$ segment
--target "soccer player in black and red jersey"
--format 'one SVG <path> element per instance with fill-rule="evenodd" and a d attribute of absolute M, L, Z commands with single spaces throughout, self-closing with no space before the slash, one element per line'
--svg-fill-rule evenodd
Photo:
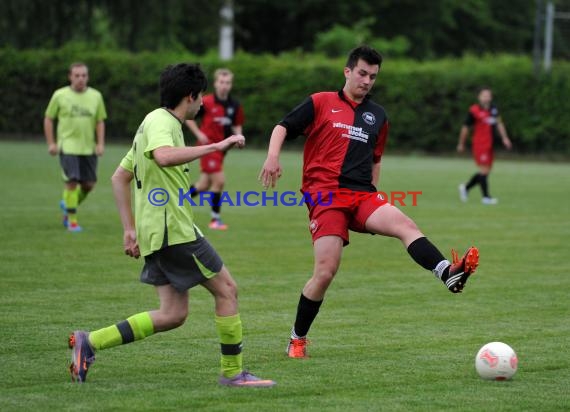
<path fill-rule="evenodd" d="M 244 121 L 244 114 L 241 104 L 230 95 L 233 84 L 233 74 L 229 69 L 221 68 L 214 71 L 214 93 L 203 97 L 203 105 L 196 118 L 201 118 L 201 123 L 199 128 L 195 120 L 186 120 L 187 125 L 201 145 L 219 142 L 232 135 L 241 135 Z M 226 153 L 218 151 L 202 157 L 200 161 L 201 169 L 201 174 L 198 180 L 191 188 L 194 196 L 203 191 L 212 190 L 212 207 L 210 229 L 225 230 L 229 227 L 222 222 L 220 215 L 221 208 L 220 203 L 221 195 L 225 182 L 225 176 L 223 170 L 223 161 Z"/>
<path fill-rule="evenodd" d="M 497 132 L 500 134 L 503 145 L 509 150 L 513 147 L 509 138 L 497 108 L 492 101 L 492 91 L 489 87 L 484 87 L 479 90 L 478 97 L 479 103 L 471 106 L 465 121 L 461 129 L 457 149 L 461 154 L 465 149 L 465 145 L 469 132 L 469 128 L 473 126 L 472 150 L 473 156 L 479 172 L 474 174 L 468 183 L 459 185 L 459 193 L 460 199 L 465 203 L 468 199 L 468 191 L 478 184 L 481 186 L 482 196 L 482 204 L 491 205 L 498 203 L 497 199 L 490 196 L 488 185 L 488 176 L 491 170 L 494 158 L 493 151 L 493 145 L 494 137 Z"/>
<path fill-rule="evenodd" d="M 341 91 L 314 93 L 294 109 L 273 129 L 267 157 L 260 173 L 260 179 L 265 188 L 274 187 L 282 172 L 278 156 L 285 139 L 292 139 L 301 134 L 305 136 L 303 175 L 301 191 L 314 202 L 307 202 L 314 252 L 314 273 L 302 290 L 287 352 L 288 356 L 294 358 L 306 358 L 307 335 L 340 264 L 342 248 L 349 244 L 349 230 L 398 238 L 416 262 L 442 280 L 452 293 L 461 292 L 468 278 L 477 269 L 479 254 L 477 248 L 471 246 L 460 260 L 454 250 L 451 264 L 425 236 L 411 219 L 377 193 L 381 160 L 389 128 L 388 118 L 383 108 L 371 100 L 369 94 L 376 80 L 382 61 L 382 56 L 369 46 L 361 46 L 351 51 L 344 69 L 345 84 Z"/>

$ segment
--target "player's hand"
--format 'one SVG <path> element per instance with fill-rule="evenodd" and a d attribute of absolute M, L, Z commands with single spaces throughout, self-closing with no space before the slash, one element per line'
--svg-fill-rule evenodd
<path fill-rule="evenodd" d="M 95 154 L 98 156 L 102 156 L 104 152 L 104 145 L 102 144 L 97 144 L 95 148 Z"/>
<path fill-rule="evenodd" d="M 512 148 L 512 143 L 509 138 L 504 138 L 503 140 L 503 144 L 507 150 L 511 150 Z"/>
<path fill-rule="evenodd" d="M 56 143 L 53 143 L 48 145 L 48 153 L 53 156 L 57 155 L 58 151 L 58 148 Z"/>
<path fill-rule="evenodd" d="M 282 171 L 281 166 L 279 162 L 279 158 L 274 156 L 268 156 L 262 168 L 258 177 L 264 189 L 275 188 L 277 181 L 282 175 Z"/>
<path fill-rule="evenodd" d="M 217 150 L 224 152 L 230 149 L 235 146 L 236 147 L 240 149 L 244 147 L 245 145 L 245 137 L 242 135 L 232 135 L 218 143 L 217 144 L 218 148 Z"/>
<path fill-rule="evenodd" d="M 124 247 L 125 254 L 138 259 L 140 256 L 140 252 L 138 243 L 136 239 L 136 234 L 135 230 L 125 230 L 123 239 Z"/>
<path fill-rule="evenodd" d="M 459 143 L 457 146 L 457 150 L 460 154 L 461 153 L 465 151 L 465 147 L 464 144 Z"/>

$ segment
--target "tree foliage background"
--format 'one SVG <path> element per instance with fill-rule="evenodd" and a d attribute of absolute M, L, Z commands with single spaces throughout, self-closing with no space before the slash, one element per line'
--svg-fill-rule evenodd
<path fill-rule="evenodd" d="M 43 113 L 53 90 L 66 84 L 66 71 L 70 62 L 80 60 L 89 64 L 91 84 L 103 92 L 108 106 L 108 136 L 112 139 L 129 138 L 139 123 L 142 115 L 156 106 L 158 73 L 167 64 L 183 61 L 200 61 L 208 73 L 223 64 L 236 72 L 235 92 L 246 108 L 248 142 L 264 146 L 267 132 L 289 110 L 307 95 L 318 90 L 334 90 L 342 85 L 342 67 L 347 50 L 362 42 L 370 43 L 387 57 L 382 68 L 382 77 L 375 90 L 392 118 L 391 146 L 402 150 L 444 151 L 454 147 L 465 110 L 474 101 L 476 88 L 483 84 L 492 86 L 518 151 L 570 154 L 570 125 L 563 121 L 570 112 L 570 63 L 563 60 L 570 58 L 570 20 L 557 22 L 554 31 L 555 57 L 551 72 L 535 73 L 532 58 L 536 6 L 546 0 L 368 0 L 339 1 L 335 0 L 234 0 L 236 56 L 232 61 L 222 62 L 217 54 L 221 7 L 229 0 L 51 0 L 0 0 L 0 107 L 0 137 L 40 135 Z M 556 0 L 557 10 L 570 12 L 570 0 Z"/>
<path fill-rule="evenodd" d="M 234 0 L 236 48 L 251 53 L 277 53 L 288 50 L 313 51 L 318 44 L 318 36 L 330 31 L 351 30 L 364 40 L 381 39 L 389 50 L 391 41 L 396 41 L 395 53 L 421 59 L 485 52 L 529 53 L 532 48 L 535 8 L 535 2 L 531 0 L 431 0 L 427 2 L 415 0 L 354 0 L 350 1 L 328 0 L 282 0 L 278 1 L 256 0 Z M 219 11 L 224 0 L 78 0 L 71 2 L 67 0 L 0 0 L 0 47 L 25 48 L 59 48 L 71 42 L 82 42 L 94 48 L 121 49 L 130 51 L 179 50 L 183 49 L 196 53 L 203 53 L 218 46 Z"/>

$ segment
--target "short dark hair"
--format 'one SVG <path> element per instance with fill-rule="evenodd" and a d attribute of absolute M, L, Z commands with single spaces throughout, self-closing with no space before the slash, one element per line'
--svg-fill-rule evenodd
<path fill-rule="evenodd" d="M 484 91 L 488 91 L 492 93 L 492 90 L 490 86 L 484 85 L 486 86 L 483 86 L 479 87 L 479 88 L 477 92 L 477 96 L 478 95 L 482 92 Z"/>
<path fill-rule="evenodd" d="M 362 45 L 355 48 L 351 51 L 349 55 L 346 63 L 346 67 L 353 69 L 357 64 L 360 59 L 371 65 L 376 65 L 381 66 L 383 58 L 381 54 L 374 49 L 366 45 Z"/>
<path fill-rule="evenodd" d="M 199 94 L 207 89 L 207 79 L 199 64 L 180 63 L 175 65 L 169 65 L 163 70 L 160 76 L 160 92 L 161 106 L 171 109 L 174 109 L 184 97 L 190 95 L 195 99 Z"/>

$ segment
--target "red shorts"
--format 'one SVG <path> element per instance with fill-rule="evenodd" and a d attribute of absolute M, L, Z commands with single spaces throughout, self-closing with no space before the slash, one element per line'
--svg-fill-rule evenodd
<path fill-rule="evenodd" d="M 220 172 L 223 170 L 223 162 L 225 153 L 220 151 L 215 152 L 211 153 L 204 156 L 200 159 L 201 170 L 203 173 L 210 174 Z"/>
<path fill-rule="evenodd" d="M 493 162 L 493 150 L 491 149 L 484 149 L 482 150 L 475 148 L 473 150 L 473 156 L 476 164 L 482 166 L 492 166 Z"/>
<path fill-rule="evenodd" d="M 325 192 L 306 194 L 306 203 L 309 210 L 309 218 L 310 220 L 309 229 L 311 233 L 313 242 L 323 236 L 337 236 L 342 238 L 345 246 L 349 244 L 349 230 L 362 233 L 370 233 L 365 229 L 365 224 L 370 215 L 378 208 L 389 203 L 383 196 L 375 192 L 334 191 L 336 192 Z"/>

